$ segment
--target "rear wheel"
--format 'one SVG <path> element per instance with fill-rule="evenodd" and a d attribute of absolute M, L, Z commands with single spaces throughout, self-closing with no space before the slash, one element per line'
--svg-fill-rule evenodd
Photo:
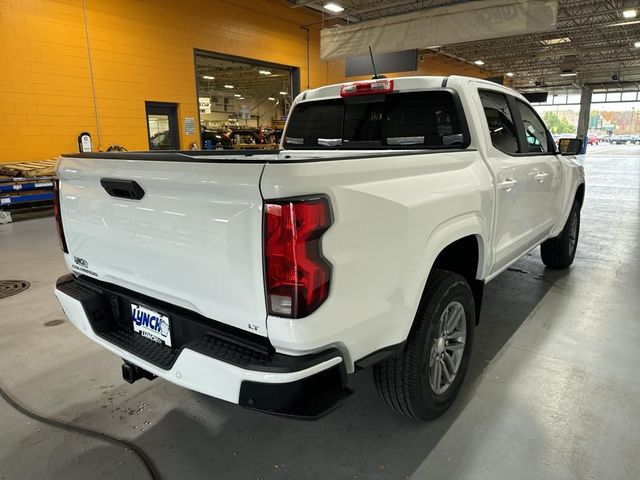
<path fill-rule="evenodd" d="M 573 263 L 578 243 L 580 224 L 580 206 L 578 202 L 574 202 L 572 209 L 565 225 L 562 231 L 557 237 L 546 240 L 541 246 L 541 258 L 546 267 L 557 269 L 563 269 L 568 267 Z"/>
<path fill-rule="evenodd" d="M 464 277 L 449 271 L 435 270 L 430 276 L 412 329 L 403 352 L 374 366 L 373 375 L 380 397 L 392 410 L 414 419 L 429 420 L 438 417 L 448 409 L 458 394 L 468 367 L 475 323 L 475 308 L 472 292 Z"/>

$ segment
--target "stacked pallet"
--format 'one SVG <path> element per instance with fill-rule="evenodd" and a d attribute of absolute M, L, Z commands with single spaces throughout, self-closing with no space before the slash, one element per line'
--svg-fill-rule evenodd
<path fill-rule="evenodd" d="M 56 160 L 44 160 L 42 161 L 26 162 L 7 164 L 0 164 L 0 223 L 7 223 L 11 221 L 10 210 L 46 206 L 51 205 L 53 200 L 53 182 L 55 178 L 55 172 Z"/>
<path fill-rule="evenodd" d="M 48 160 L 16 163 L 0 163 L 0 176 L 8 177 L 31 178 L 43 176 L 51 176 L 55 175 L 55 167 L 57 162 L 56 158 Z"/>

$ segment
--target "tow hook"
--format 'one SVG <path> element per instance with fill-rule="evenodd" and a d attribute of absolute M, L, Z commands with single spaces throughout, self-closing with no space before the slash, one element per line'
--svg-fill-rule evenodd
<path fill-rule="evenodd" d="M 127 382 L 131 384 L 142 378 L 146 378 L 148 380 L 153 380 L 157 376 L 135 365 L 128 362 L 124 362 L 122 366 L 122 373 L 123 379 Z"/>

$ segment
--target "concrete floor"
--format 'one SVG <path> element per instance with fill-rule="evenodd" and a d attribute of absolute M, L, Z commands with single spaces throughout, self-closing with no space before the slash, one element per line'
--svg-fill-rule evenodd
<path fill-rule="evenodd" d="M 628 146 L 598 146 L 585 159 L 588 182 L 578 254 L 573 267 L 564 272 L 545 271 L 536 250 L 488 286 L 471 369 L 460 398 L 449 412 L 433 423 L 417 424 L 388 412 L 378 400 L 368 370 L 352 378 L 356 394 L 341 408 L 318 422 L 299 422 L 256 413 L 158 381 L 129 385 L 120 380 L 120 360 L 91 343 L 67 321 L 47 328 L 45 322 L 64 318 L 51 291 L 56 278 L 65 272 L 51 217 L 37 218 L 0 226 L 0 279 L 27 279 L 33 284 L 29 291 L 0 301 L 0 380 L 16 396 L 38 412 L 132 440 L 150 455 L 166 479 L 501 479 L 640 479 L 640 300 L 640 148 Z M 130 452 L 101 442 L 70 434 L 28 420 L 0 401 L 0 479 L 146 479 L 140 463 Z"/>

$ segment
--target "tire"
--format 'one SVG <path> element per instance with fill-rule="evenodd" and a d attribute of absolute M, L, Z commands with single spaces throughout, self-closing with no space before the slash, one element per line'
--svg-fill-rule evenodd
<path fill-rule="evenodd" d="M 575 201 L 566 223 L 561 233 L 556 237 L 547 240 L 541 244 L 541 258 L 546 267 L 554 269 L 564 269 L 569 267 L 573 262 L 577 248 L 580 226 L 580 205 Z"/>
<path fill-rule="evenodd" d="M 468 368 L 472 345 L 475 322 L 475 306 L 472 292 L 465 278 L 453 272 L 442 270 L 434 270 L 429 278 L 412 328 L 402 353 L 375 365 L 373 369 L 373 376 L 380 397 L 387 406 L 396 412 L 411 418 L 421 420 L 432 420 L 443 414 L 453 403 L 459 391 Z M 433 374 L 437 362 L 447 365 L 447 372 L 455 371 L 447 386 L 435 380 L 438 376 Z M 461 335 L 446 341 L 440 332 L 441 320 L 447 318 L 453 322 L 457 318 L 457 324 L 449 335 Z M 440 365 L 440 377 L 447 382 L 445 372 Z M 463 324 L 465 329 L 463 342 L 461 343 Z M 439 391 L 434 388 L 433 383 L 437 384 Z M 460 316 L 461 310 L 465 316 Z"/>

